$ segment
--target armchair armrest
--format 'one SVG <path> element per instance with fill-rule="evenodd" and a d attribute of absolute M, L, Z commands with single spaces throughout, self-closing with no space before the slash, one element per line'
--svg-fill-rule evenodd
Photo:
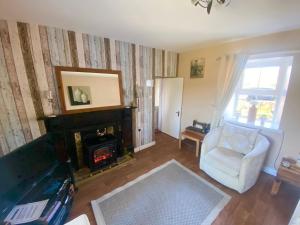
<path fill-rule="evenodd" d="M 210 131 L 205 137 L 202 143 L 201 148 L 201 156 L 203 156 L 209 152 L 211 150 L 217 146 L 222 129 L 221 126 Z"/>
<path fill-rule="evenodd" d="M 259 135 L 257 139 L 256 144 L 253 150 L 249 153 L 243 157 L 239 176 L 239 182 L 245 184 L 244 187 L 245 187 L 245 191 L 249 189 L 250 187 L 254 185 L 259 175 L 265 159 L 266 154 L 269 148 L 270 144 L 266 137 Z"/>
<path fill-rule="evenodd" d="M 264 137 L 262 136 L 260 136 L 258 141 L 257 142 L 257 143 L 253 150 L 244 156 L 243 161 L 250 160 L 257 157 L 260 157 L 260 155 L 266 153 L 270 145 L 269 141 Z"/>

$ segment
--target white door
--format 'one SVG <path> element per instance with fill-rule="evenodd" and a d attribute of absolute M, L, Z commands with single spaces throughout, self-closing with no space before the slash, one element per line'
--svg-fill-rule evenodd
<path fill-rule="evenodd" d="M 180 131 L 181 111 L 182 104 L 183 82 L 183 78 L 165 78 L 161 80 L 161 91 L 160 114 L 160 123 L 161 131 L 175 138 L 179 138 Z"/>

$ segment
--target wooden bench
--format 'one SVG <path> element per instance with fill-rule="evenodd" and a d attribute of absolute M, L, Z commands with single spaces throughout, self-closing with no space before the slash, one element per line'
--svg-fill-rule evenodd
<path fill-rule="evenodd" d="M 196 142 L 196 157 L 200 156 L 199 155 L 200 149 L 200 144 L 203 140 L 205 136 L 204 134 L 199 133 L 191 131 L 188 131 L 186 130 L 182 132 L 179 138 L 179 149 L 181 149 L 181 144 L 182 140 L 187 139 L 191 140 Z"/>

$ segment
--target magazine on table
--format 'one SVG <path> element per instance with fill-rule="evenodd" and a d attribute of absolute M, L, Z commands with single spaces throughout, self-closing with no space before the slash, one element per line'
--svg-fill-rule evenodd
<path fill-rule="evenodd" d="M 13 224 L 19 224 L 28 223 L 36 220 L 39 219 L 48 202 L 48 199 L 45 200 L 36 202 L 34 202 L 25 204 L 17 205 L 14 207 L 5 219 L 4 221 Z"/>

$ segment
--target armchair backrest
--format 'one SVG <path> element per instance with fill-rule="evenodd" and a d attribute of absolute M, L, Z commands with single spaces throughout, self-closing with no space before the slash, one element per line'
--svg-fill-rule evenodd
<path fill-rule="evenodd" d="M 236 125 L 228 123 L 225 123 L 223 127 L 222 128 L 221 134 L 218 143 L 218 147 L 222 147 L 243 154 L 248 154 L 254 148 L 257 137 L 258 137 L 259 129 L 255 129 Z"/>

